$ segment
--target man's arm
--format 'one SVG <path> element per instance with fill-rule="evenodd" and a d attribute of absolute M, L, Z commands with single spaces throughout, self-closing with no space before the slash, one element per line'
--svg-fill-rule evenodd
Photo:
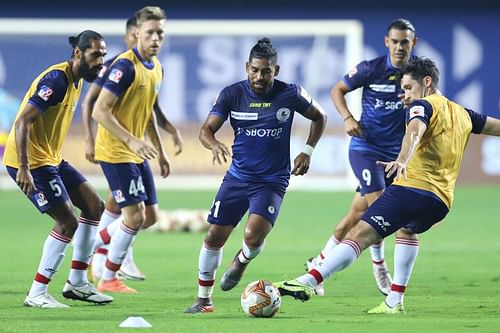
<path fill-rule="evenodd" d="M 354 118 L 347 105 L 347 102 L 345 96 L 348 93 L 353 90 L 347 86 L 343 80 L 339 80 L 331 90 L 331 97 L 334 104 L 337 110 L 341 116 L 344 122 L 345 132 L 350 136 L 362 136 L 362 130 L 360 126 L 358 121 Z"/>
<path fill-rule="evenodd" d="M 184 143 L 181 133 L 167 118 L 159 105 L 158 100 L 155 101 L 154 108 L 154 113 L 155 113 L 158 126 L 164 130 L 171 135 L 174 143 L 175 151 L 175 155 L 181 154 Z"/>
<path fill-rule="evenodd" d="M 485 125 L 481 133 L 482 134 L 494 136 L 500 136 L 500 120 L 495 118 L 489 117 L 487 117 Z"/>
<path fill-rule="evenodd" d="M 413 156 L 419 143 L 427 128 L 427 124 L 419 118 L 413 118 L 408 124 L 402 142 L 401 150 L 396 160 L 397 161 L 385 162 L 377 161 L 377 164 L 385 166 L 386 177 L 389 178 L 394 174 L 396 174 L 395 180 L 401 177 L 401 176 L 407 179 L 407 172 L 406 167 Z"/>
<path fill-rule="evenodd" d="M 111 111 L 118 101 L 118 97 L 106 89 L 102 89 L 98 97 L 93 110 L 92 117 L 116 137 L 127 145 L 139 157 L 145 159 L 154 159 L 158 153 L 154 147 L 146 142 L 134 136 L 121 125 Z"/>
<path fill-rule="evenodd" d="M 294 166 L 291 172 L 294 175 L 302 175 L 306 174 L 309 168 L 312 151 L 321 137 L 323 133 L 326 126 L 327 120 L 327 116 L 324 110 L 314 99 L 309 109 L 302 115 L 311 120 L 311 124 L 309 133 L 308 137 L 304 151 L 300 153 L 294 160 Z"/>
<path fill-rule="evenodd" d="M 146 128 L 146 132 L 148 137 L 151 141 L 158 152 L 159 162 L 161 172 L 161 176 L 164 178 L 170 174 L 170 164 L 164 148 L 161 139 L 158 128 L 156 117 L 154 111 L 151 116 L 151 120 Z"/>
<path fill-rule="evenodd" d="M 28 154 L 28 145 L 30 130 L 30 125 L 39 117 L 41 113 L 36 107 L 29 103 L 27 103 L 23 111 L 14 124 L 15 128 L 15 139 L 19 168 L 16 177 L 16 182 L 24 193 L 28 195 L 34 190 L 36 189 L 30 170 Z"/>
<path fill-rule="evenodd" d="M 82 119 L 84 128 L 85 138 L 86 147 L 85 156 L 87 160 L 93 163 L 97 163 L 95 159 L 95 135 L 93 127 L 92 113 L 96 100 L 102 88 L 98 85 L 94 83 L 90 85 L 90 86 L 88 91 L 83 100 L 82 105 Z"/>
<path fill-rule="evenodd" d="M 224 122 L 224 118 L 214 115 L 209 115 L 204 123 L 200 129 L 199 138 L 204 147 L 212 151 L 212 158 L 214 165 L 216 161 L 221 165 L 223 160 L 224 164 L 231 155 L 230 151 L 223 143 L 219 141 L 215 138 L 215 134 L 221 127 Z"/>

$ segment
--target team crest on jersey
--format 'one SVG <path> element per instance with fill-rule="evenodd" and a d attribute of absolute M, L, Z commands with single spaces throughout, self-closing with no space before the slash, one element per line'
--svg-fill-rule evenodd
<path fill-rule="evenodd" d="M 270 214 L 274 214 L 275 212 L 275 207 L 273 206 L 268 206 L 268 211 Z"/>
<path fill-rule="evenodd" d="M 121 190 L 114 190 L 116 191 L 112 191 L 112 194 L 116 202 L 116 203 L 120 203 L 125 201 L 125 196 L 124 198 L 123 194 Z"/>
<path fill-rule="evenodd" d="M 115 68 L 113 69 L 112 69 L 108 77 L 109 80 L 116 83 L 119 83 L 123 76 L 123 72 L 120 70 Z"/>
<path fill-rule="evenodd" d="M 425 113 L 424 107 L 420 105 L 416 105 L 416 106 L 411 107 L 409 111 L 409 119 L 413 119 L 415 117 L 424 117 Z"/>
<path fill-rule="evenodd" d="M 106 72 L 108 68 L 107 66 L 103 66 L 99 72 L 98 75 L 99 79 L 100 78 L 104 77 L 104 75 Z"/>
<path fill-rule="evenodd" d="M 356 72 L 358 72 L 356 67 L 352 68 L 351 70 L 349 70 L 348 74 L 349 78 L 351 78 L 355 75 L 358 73 Z"/>
<path fill-rule="evenodd" d="M 42 207 L 48 204 L 48 201 L 45 196 L 42 192 L 38 192 L 34 194 L 34 198 L 36 202 L 39 207 Z"/>
<path fill-rule="evenodd" d="M 277 118 L 280 123 L 285 122 L 289 119 L 291 112 L 288 108 L 281 108 L 277 111 L 276 116 Z"/>
<path fill-rule="evenodd" d="M 44 100 L 44 101 L 48 101 L 50 97 L 53 93 L 53 90 L 49 87 L 45 85 L 41 86 L 38 92 L 38 96 Z"/>

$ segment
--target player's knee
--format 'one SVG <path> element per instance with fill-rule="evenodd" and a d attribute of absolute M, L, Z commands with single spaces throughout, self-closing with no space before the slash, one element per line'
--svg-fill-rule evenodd
<path fill-rule="evenodd" d="M 204 241 L 207 245 L 208 246 L 212 248 L 222 248 L 224 245 L 227 238 L 226 237 L 215 230 L 211 229 L 209 229 L 205 238 Z"/>
<path fill-rule="evenodd" d="M 150 227 L 156 223 L 159 219 L 159 209 L 146 209 L 145 217 L 145 221 L 142 227 L 144 229 L 146 229 Z"/>
<path fill-rule="evenodd" d="M 69 214 L 63 218 L 56 220 L 56 224 L 55 228 L 56 232 L 57 232 L 65 236 L 65 237 L 72 238 L 78 226 L 78 217 L 73 213 L 74 214 Z"/>
<path fill-rule="evenodd" d="M 257 248 L 261 247 L 264 243 L 265 239 L 265 235 L 257 233 L 258 232 L 245 231 L 244 240 L 247 246 L 253 248 Z"/>
<path fill-rule="evenodd" d="M 87 199 L 83 207 L 79 207 L 82 215 L 90 219 L 97 221 L 99 221 L 103 212 L 104 212 L 105 206 L 104 202 L 99 196 L 95 195 L 94 197 Z"/>
<path fill-rule="evenodd" d="M 417 234 L 410 229 L 406 228 L 400 228 L 396 233 L 396 237 L 399 238 L 411 240 L 417 240 L 418 238 Z"/>

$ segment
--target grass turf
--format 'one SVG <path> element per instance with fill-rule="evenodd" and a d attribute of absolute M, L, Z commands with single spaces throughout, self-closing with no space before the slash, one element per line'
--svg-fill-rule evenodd
<path fill-rule="evenodd" d="M 373 280 L 368 253 L 364 253 L 354 265 L 325 281 L 326 296 L 314 298 L 305 304 L 284 297 L 280 312 L 272 319 L 248 318 L 240 309 L 239 296 L 246 284 L 257 279 L 276 281 L 296 277 L 304 272 L 304 261 L 322 248 L 334 225 L 346 210 L 353 193 L 324 193 L 288 192 L 275 228 L 269 236 L 265 250 L 249 267 L 239 286 L 228 292 L 222 292 L 217 285 L 214 294 L 216 312 L 211 314 L 190 315 L 182 313 L 195 299 L 197 288 L 197 258 L 204 234 L 174 233 L 159 234 L 146 232 L 140 233 L 136 242 L 135 257 L 142 270 L 148 274 L 145 282 L 129 282 L 130 286 L 140 290 L 138 295 L 116 295 L 113 303 L 106 306 L 96 306 L 65 300 L 60 293 L 68 273 L 71 251 L 67 251 L 65 261 L 49 288 L 50 293 L 72 308 L 55 310 L 24 308 L 22 303 L 36 270 L 44 241 L 52 224 L 48 217 L 40 215 L 19 191 L 1 191 L 2 213 L 0 291 L 0 332 L 122 332 L 119 323 L 130 316 L 142 316 L 152 324 L 151 332 L 360 332 L 500 332 L 500 243 L 497 238 L 500 233 L 498 196 L 500 191 L 499 187 L 462 187 L 457 189 L 455 204 L 445 221 L 421 236 L 419 255 L 405 300 L 407 314 L 400 316 L 375 316 L 366 314 L 366 310 L 378 304 L 383 298 L 377 291 Z M 161 208 L 206 208 L 212 201 L 214 192 L 176 192 L 159 192 Z M 224 258 L 217 277 L 221 276 L 223 271 L 241 244 L 243 229 L 241 225 L 233 234 L 225 248 Z M 386 240 L 386 258 L 392 271 L 393 237 Z"/>

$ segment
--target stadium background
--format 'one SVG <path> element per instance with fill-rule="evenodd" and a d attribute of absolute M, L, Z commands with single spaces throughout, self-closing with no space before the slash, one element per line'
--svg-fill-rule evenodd
<path fill-rule="evenodd" d="M 209 4 L 191 0 L 183 1 L 174 0 L 156 3 L 166 8 L 170 20 L 191 19 L 245 19 L 298 20 L 309 19 L 318 20 L 343 19 L 358 20 L 363 28 L 363 50 L 359 60 L 371 58 L 384 53 L 383 37 L 388 22 L 397 17 L 406 17 L 415 24 L 420 41 L 415 53 L 436 59 L 442 73 L 440 87 L 447 96 L 477 111 L 500 118 L 500 96 L 498 85 L 500 46 L 498 42 L 500 5 L 498 1 L 398 1 L 382 0 L 375 3 L 367 0 L 335 1 L 274 1 L 270 3 L 258 0 L 250 3 L 239 0 L 222 0 Z M 226 166 L 212 168 L 210 161 L 210 153 L 202 148 L 197 139 L 197 131 L 218 91 L 227 84 L 244 78 L 244 60 L 254 38 L 245 40 L 243 46 L 230 38 L 218 42 L 218 48 L 209 45 L 212 40 L 201 37 L 187 45 L 174 40 L 169 44 L 168 40 L 163 52 L 169 60 L 166 66 L 166 83 L 160 99 L 167 115 L 183 132 L 186 142 L 184 154 L 172 158 L 175 174 L 188 176 L 212 174 L 219 178 Z M 7 132 L 27 86 L 35 75 L 53 62 L 66 59 L 69 52 L 65 37 L 35 36 L 28 40 L 29 44 L 19 42 L 15 35 L 0 34 L 0 102 L 1 108 L 0 131 Z M 319 179 L 316 183 L 335 188 L 338 183 L 322 181 L 333 177 L 351 179 L 341 184 L 351 186 L 353 181 L 346 159 L 347 138 L 343 134 L 342 124 L 329 98 L 329 89 L 346 71 L 336 66 L 334 56 L 331 61 L 326 60 L 324 71 L 317 75 L 314 90 L 307 86 L 307 68 L 299 63 L 289 71 L 282 71 L 281 79 L 302 83 L 325 108 L 329 115 L 328 135 L 317 151 L 311 172 L 310 182 Z M 142 5 L 155 4 L 144 1 L 101 1 L 91 0 L 78 4 L 54 0 L 41 3 L 34 1 L 3 1 L 0 13 L 0 20 L 10 18 L 119 19 L 123 21 Z M 460 183 L 496 183 L 500 174 L 500 139 L 473 136 L 464 163 Z M 84 148 L 80 115 L 77 111 L 74 124 L 65 146 L 64 156 L 86 174 L 92 176 L 100 173 L 99 168 L 86 162 L 83 156 Z M 298 50 L 290 48 L 285 41 L 276 43 L 282 60 L 292 53 L 305 63 L 310 55 L 307 49 Z M 113 55 L 124 47 L 119 36 L 108 38 L 109 55 Z M 297 139 L 293 143 L 292 154 L 300 148 L 307 132 L 301 129 L 299 120 Z M 185 91 L 179 88 L 168 88 L 171 81 L 191 81 Z M 226 128 L 224 139 L 230 143 L 231 133 Z M 1 181 L 0 186 L 13 184 L 9 181 Z M 79 32 L 69 30 L 64 36 Z M 208 188 L 217 184 L 209 182 Z M 180 67 L 195 70 L 179 70 Z M 300 184 L 308 183 L 305 178 Z M 189 76 L 196 76 L 194 82 Z"/>

